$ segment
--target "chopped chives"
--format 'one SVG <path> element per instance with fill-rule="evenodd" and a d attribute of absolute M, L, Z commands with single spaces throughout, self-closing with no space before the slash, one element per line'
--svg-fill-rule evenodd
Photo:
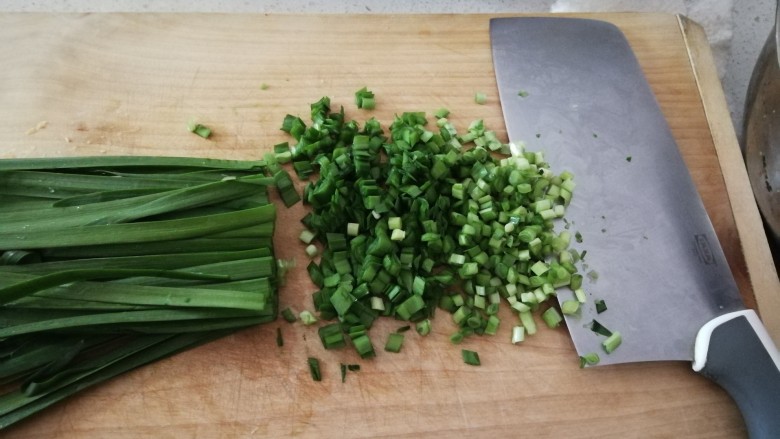
<path fill-rule="evenodd" d="M 450 342 L 453 344 L 458 344 L 462 342 L 464 338 L 464 336 L 463 332 L 459 331 L 457 331 L 450 336 Z"/>
<path fill-rule="evenodd" d="M 537 330 L 536 324 L 530 311 L 525 311 L 519 313 L 520 320 L 522 325 L 525 329 L 526 334 L 531 335 L 535 334 Z"/>
<path fill-rule="evenodd" d="M 470 365 L 477 366 L 481 365 L 478 353 L 474 351 L 463 349 L 461 352 L 464 363 Z"/>
<path fill-rule="evenodd" d="M 320 368 L 320 364 L 318 359 L 314 357 L 308 357 L 307 363 L 308 363 L 310 374 L 313 380 L 318 382 L 322 380 L 322 377 Z"/>
<path fill-rule="evenodd" d="M 437 119 L 439 119 L 446 118 L 450 113 L 448 109 L 444 108 L 439 108 L 434 114 Z"/>
<path fill-rule="evenodd" d="M 404 240 L 406 235 L 404 230 L 397 229 L 393 229 L 391 234 L 391 238 L 389 238 L 393 241 L 399 241 Z"/>
<path fill-rule="evenodd" d="M 524 341 L 525 337 L 525 328 L 521 326 L 514 326 L 512 330 L 512 334 L 511 339 L 512 344 L 516 344 Z"/>
<path fill-rule="evenodd" d="M 597 313 L 599 314 L 607 310 L 607 306 L 604 300 L 603 299 L 599 299 L 594 301 Z"/>
<path fill-rule="evenodd" d="M 618 331 L 614 331 L 608 338 L 603 341 L 602 345 L 606 353 L 609 354 L 613 352 L 622 342 L 622 336 Z"/>
<path fill-rule="evenodd" d="M 307 310 L 304 310 L 299 313 L 299 317 L 301 321 L 302 321 L 304 325 L 309 326 L 317 322 L 318 320 L 311 312 Z"/>
<path fill-rule="evenodd" d="M 189 131 L 203 138 L 208 139 L 212 133 L 211 129 L 199 123 L 194 122 L 190 121 L 187 126 Z"/>
<path fill-rule="evenodd" d="M 497 331 L 500 322 L 499 318 L 494 315 L 489 315 L 488 319 L 484 329 L 484 333 L 490 335 L 495 335 Z"/>
<path fill-rule="evenodd" d="M 289 323 L 293 323 L 298 320 L 294 313 L 290 307 L 288 307 L 281 311 L 282 317 Z"/>
<path fill-rule="evenodd" d="M 392 217 L 388 218 L 388 227 L 392 230 L 401 229 L 402 227 L 402 221 L 400 217 Z"/>
<path fill-rule="evenodd" d="M 487 101 L 487 95 L 481 92 L 477 92 L 474 97 L 475 104 L 476 103 L 480 105 L 484 105 Z"/>
<path fill-rule="evenodd" d="M 571 278 L 570 279 L 570 289 L 575 290 L 580 289 L 582 285 L 582 283 L 583 277 L 579 274 L 572 274 Z"/>
<path fill-rule="evenodd" d="M 313 258 L 317 256 L 319 254 L 319 250 L 318 249 L 314 244 L 310 244 L 305 248 L 305 252 L 309 258 Z"/>
<path fill-rule="evenodd" d="M 416 324 L 415 328 L 418 334 L 422 336 L 428 335 L 431 331 L 431 323 L 429 319 L 426 319 L 421 321 Z"/>
<path fill-rule="evenodd" d="M 280 169 L 273 176 L 275 184 L 282 200 L 286 207 L 290 207 L 302 199 L 301 198 L 294 186 L 293 182 L 287 171 Z"/>
<path fill-rule="evenodd" d="M 322 243 L 320 264 L 309 263 L 308 272 L 320 290 L 314 294 L 316 308 L 324 319 L 339 318 L 362 357 L 374 352 L 366 333 L 373 319 L 381 315 L 416 322 L 426 322 L 437 305 L 450 312 L 459 327 L 451 339 L 455 344 L 474 334 L 492 334 L 497 330 L 499 305 L 503 296 L 519 314 L 524 334 L 537 332 L 532 313 L 550 308 L 544 304 L 561 288 L 576 284 L 577 262 L 568 248 L 572 237 L 568 232 L 555 233 L 553 224 L 563 217 L 574 188 L 573 175 L 567 171 L 555 176 L 542 153 L 527 151 L 523 144 L 503 144 L 482 120 L 476 120 L 460 133 L 448 119 L 449 111 L 437 110 L 435 124 L 430 124 L 423 112 L 397 113 L 387 131 L 373 118 L 361 123 L 345 119 L 343 112 L 330 112 L 330 99 L 324 98 L 312 105 L 310 126 L 295 116 L 286 116 L 281 127 L 297 141 L 293 150 L 292 163 L 311 163 L 320 173 L 308 182 L 302 198 L 313 210 L 301 221 Z M 374 97 L 366 87 L 356 93 L 356 106 Z M 463 290 L 456 294 L 445 292 L 454 285 L 463 285 Z M 418 323 L 418 330 L 430 331 L 429 324 Z M 502 159 L 493 158 L 492 152 L 510 155 Z M 360 330 L 348 331 L 359 322 Z M 479 100 L 488 101 L 482 92 Z"/>
<path fill-rule="evenodd" d="M 573 290 L 576 298 L 578 302 L 582 304 L 587 302 L 587 299 L 586 294 L 582 288 L 578 288 Z"/>
<path fill-rule="evenodd" d="M 344 234 L 340 233 L 327 233 L 326 237 L 329 248 L 334 251 L 341 251 L 347 249 L 347 240 Z"/>
<path fill-rule="evenodd" d="M 563 319 L 559 312 L 554 307 L 550 307 L 542 314 L 542 318 L 546 325 L 550 328 L 555 328 L 559 326 Z"/>
<path fill-rule="evenodd" d="M 404 341 L 404 335 L 396 332 L 397 333 L 389 333 L 387 341 L 385 345 L 385 351 L 396 353 L 400 352 L 402 346 Z"/>
<path fill-rule="evenodd" d="M 594 332 L 608 337 L 612 335 L 614 333 L 605 327 L 600 323 L 594 319 L 591 323 L 590 329 Z"/>
<path fill-rule="evenodd" d="M 337 322 L 320 327 L 318 330 L 318 334 L 325 349 L 334 349 L 344 347 L 346 343 L 341 326 Z"/>
<path fill-rule="evenodd" d="M 586 366 L 599 364 L 600 359 L 597 353 L 593 352 L 580 357 L 580 368 L 584 368 Z"/>
<path fill-rule="evenodd" d="M 363 333 L 352 338 L 352 341 L 354 346 L 361 358 L 369 358 L 375 356 L 375 353 L 373 345 L 367 335 Z"/>
<path fill-rule="evenodd" d="M 367 109 L 375 109 L 375 98 L 374 93 L 367 89 L 367 87 L 363 87 L 355 93 L 355 103 L 358 108 Z"/>
<path fill-rule="evenodd" d="M 311 243 L 315 237 L 315 234 L 308 230 L 304 230 L 300 233 L 299 238 L 303 243 L 307 244 L 311 244 Z"/>
<path fill-rule="evenodd" d="M 561 310 L 563 314 L 568 315 L 573 315 L 577 313 L 580 309 L 580 305 L 579 301 L 575 300 L 565 300 L 561 305 Z"/>
<path fill-rule="evenodd" d="M 282 347 L 284 344 L 281 328 L 279 327 L 277 327 L 276 332 L 276 343 L 278 347 Z"/>

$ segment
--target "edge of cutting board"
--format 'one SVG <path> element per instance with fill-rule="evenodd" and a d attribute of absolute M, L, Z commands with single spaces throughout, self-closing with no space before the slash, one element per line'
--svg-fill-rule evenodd
<path fill-rule="evenodd" d="M 678 14 L 678 22 L 684 39 L 712 138 L 721 168 L 741 245 L 758 310 L 766 327 L 775 340 L 780 340 L 780 282 L 757 206 L 753 194 L 735 131 L 727 107 L 725 96 L 717 72 L 711 50 L 702 27 L 687 17 Z"/>

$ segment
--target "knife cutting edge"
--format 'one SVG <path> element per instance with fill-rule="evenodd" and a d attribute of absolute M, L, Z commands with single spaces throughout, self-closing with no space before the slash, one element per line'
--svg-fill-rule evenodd
<path fill-rule="evenodd" d="M 690 360 L 695 370 L 718 383 L 734 398 L 744 417 L 751 438 L 780 438 L 780 354 L 755 312 L 745 307 L 706 211 L 661 110 L 625 37 L 615 25 L 601 21 L 575 18 L 525 17 L 491 19 L 490 28 L 493 59 L 500 98 L 510 141 L 516 144 L 542 136 L 548 161 L 563 166 L 574 174 L 579 186 L 567 211 L 567 221 L 584 237 L 582 246 L 588 250 L 588 265 L 599 271 L 598 281 L 589 286 L 590 293 L 606 300 L 610 310 L 597 316 L 594 306 L 584 307 L 579 316 L 566 316 L 567 325 L 579 355 L 600 351 L 603 338 L 590 329 L 594 319 L 622 334 L 623 344 L 610 355 L 602 354 L 600 364 L 661 360 Z M 559 301 L 570 299 L 562 293 Z"/>

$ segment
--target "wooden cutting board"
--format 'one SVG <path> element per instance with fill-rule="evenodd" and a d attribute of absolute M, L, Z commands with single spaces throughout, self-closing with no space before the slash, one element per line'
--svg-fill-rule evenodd
<path fill-rule="evenodd" d="M 397 112 L 449 108 L 458 127 L 480 117 L 505 139 L 490 53 L 487 15 L 300 16 L 143 14 L 79 15 L 12 14 L 0 16 L 0 112 L 0 157 L 80 155 L 180 155 L 254 160 L 287 137 L 278 129 L 286 113 L 308 115 L 308 105 L 325 95 L 359 121 L 374 115 L 387 124 Z M 372 331 L 378 358 L 361 362 L 351 350 L 324 351 L 314 329 L 282 321 L 242 332 L 125 375 L 71 399 L 9 430 L 5 437 L 152 438 L 288 436 L 315 437 L 457 436 L 484 437 L 744 437 L 743 420 L 731 399 L 722 390 L 691 371 L 689 363 L 668 362 L 581 369 L 566 329 L 542 330 L 518 347 L 509 343 L 511 317 L 507 313 L 497 336 L 467 339 L 460 347 L 448 343 L 454 325 L 442 311 L 434 321 L 434 333 L 424 338 L 410 332 L 400 355 L 381 351 L 386 334 L 403 323 L 386 319 Z M 761 229 L 710 54 L 701 29 L 679 16 L 612 14 L 589 16 L 614 22 L 625 32 L 655 92 L 700 191 L 747 303 L 774 306 L 764 313 L 771 331 L 770 314 L 779 315 L 777 278 L 762 234 L 751 233 Z M 300 204 L 289 210 L 280 208 L 276 241 L 278 256 L 299 261 L 280 292 L 282 308 L 312 309 L 304 252 L 296 240 L 305 209 Z M 377 111 L 355 110 L 352 93 L 365 85 L 377 94 Z M 191 118 L 213 128 L 212 139 L 199 139 L 185 129 Z M 321 359 L 324 381 L 312 382 L 306 363 L 308 355 Z M 465 366 L 460 358 L 461 347 L 479 351 L 482 367 Z M 340 381 L 339 363 L 361 363 L 362 370 Z M 530 149 L 550 148 L 542 137 L 528 140 Z M 279 349 L 274 342 L 277 327 L 282 329 L 286 345 Z M 488 94 L 486 106 L 473 103 L 477 90 Z"/>

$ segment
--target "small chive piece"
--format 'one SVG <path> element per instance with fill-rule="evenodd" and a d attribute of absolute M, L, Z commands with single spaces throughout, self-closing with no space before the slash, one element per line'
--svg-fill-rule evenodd
<path fill-rule="evenodd" d="M 411 329 L 411 327 L 410 325 L 406 325 L 401 327 L 400 327 L 395 331 L 398 333 L 402 333 L 407 331 Z"/>
<path fill-rule="evenodd" d="M 632 156 L 627 156 L 626 159 L 627 162 L 631 162 L 632 160 Z"/>
<path fill-rule="evenodd" d="M 294 323 L 297 319 L 297 318 L 294 313 L 290 307 L 288 307 L 281 311 L 281 312 L 283 319 L 289 323 Z"/>
<path fill-rule="evenodd" d="M 276 332 L 276 343 L 278 347 L 282 347 L 284 344 L 283 338 L 282 336 L 282 332 L 280 327 L 277 327 Z"/>
<path fill-rule="evenodd" d="M 511 340 L 512 344 L 516 344 L 521 342 L 524 341 L 525 335 L 525 328 L 521 326 L 514 326 L 512 330 L 512 336 Z"/>
<path fill-rule="evenodd" d="M 318 321 L 316 317 L 309 311 L 308 310 L 304 310 L 299 313 L 299 317 L 303 323 L 304 325 L 308 326 L 313 324 L 317 322 Z"/>
<path fill-rule="evenodd" d="M 478 353 L 474 351 L 463 349 L 461 352 L 464 363 L 475 366 L 480 366 L 481 364 Z"/>
<path fill-rule="evenodd" d="M 476 103 L 480 105 L 484 105 L 487 101 L 487 97 L 486 94 L 481 92 L 477 92 L 474 97 L 475 104 Z"/>
<path fill-rule="evenodd" d="M 584 368 L 586 366 L 599 364 L 600 359 L 597 353 L 593 352 L 594 353 L 589 353 L 583 356 L 580 356 L 580 368 Z"/>
<path fill-rule="evenodd" d="M 343 363 L 340 363 L 341 381 L 343 383 L 345 383 L 347 371 L 348 369 L 347 365 Z"/>
<path fill-rule="evenodd" d="M 613 352 L 622 342 L 622 337 L 619 331 L 614 331 L 607 339 L 602 342 L 602 345 L 606 353 L 609 354 Z"/>
<path fill-rule="evenodd" d="M 523 97 L 523 98 L 528 96 L 529 94 L 528 92 L 524 90 L 520 90 L 518 93 L 518 96 Z"/>
<path fill-rule="evenodd" d="M 429 319 L 426 319 L 421 321 L 416 324 L 416 330 L 419 335 L 423 336 L 428 335 L 431 331 L 431 324 Z"/>
<path fill-rule="evenodd" d="M 299 238 L 303 243 L 307 244 L 311 244 L 312 241 L 316 235 L 310 231 L 305 229 L 300 233 Z"/>
<path fill-rule="evenodd" d="M 434 114 L 437 119 L 439 119 L 446 118 L 450 113 L 450 111 L 448 109 L 444 108 L 439 108 Z"/>
<path fill-rule="evenodd" d="M 375 109 L 375 97 L 373 92 L 367 89 L 367 87 L 363 87 L 355 93 L 355 102 L 358 108 L 367 109 Z"/>
<path fill-rule="evenodd" d="M 356 372 L 354 371 L 360 371 L 361 368 L 359 364 L 348 364 L 346 368 L 350 371 Z"/>
<path fill-rule="evenodd" d="M 360 334 L 353 337 L 351 336 L 353 345 L 361 358 L 370 358 L 375 356 L 375 351 L 372 343 L 369 337 L 365 333 L 364 329 Z"/>
<path fill-rule="evenodd" d="M 598 314 L 599 314 L 607 310 L 607 306 L 605 301 L 602 299 L 597 299 L 599 300 L 595 300 L 595 307 Z"/>
<path fill-rule="evenodd" d="M 405 235 L 406 235 L 404 230 L 396 229 L 394 231 L 393 229 L 390 239 L 393 241 L 401 241 L 405 239 Z"/>
<path fill-rule="evenodd" d="M 575 239 L 577 243 L 581 243 L 583 242 L 583 238 L 581 233 L 578 230 L 575 234 Z"/>
<path fill-rule="evenodd" d="M 308 357 L 308 363 L 311 376 L 314 381 L 321 381 L 322 379 L 319 361 L 317 358 L 312 357 Z"/>
<path fill-rule="evenodd" d="M 578 302 L 582 304 L 587 302 L 587 297 L 585 291 L 581 288 L 577 288 L 573 290 Z"/>
<path fill-rule="evenodd" d="M 525 328 L 525 332 L 529 335 L 535 334 L 537 330 L 536 324 L 533 318 L 531 311 L 523 311 L 519 313 L 520 320 L 522 324 Z"/>
<path fill-rule="evenodd" d="M 346 344 L 344 334 L 339 323 L 332 323 L 327 325 L 323 326 L 318 329 L 318 334 L 325 349 L 334 349 L 344 347 Z"/>
<path fill-rule="evenodd" d="M 391 333 L 388 337 L 385 347 L 385 351 L 396 353 L 400 352 L 402 346 L 404 341 L 404 335 L 400 333 Z"/>
<path fill-rule="evenodd" d="M 188 124 L 188 130 L 199 136 L 203 138 L 209 138 L 212 133 L 211 129 L 201 124 L 197 123 L 191 120 Z"/>
<path fill-rule="evenodd" d="M 357 236 L 359 233 L 359 224 L 357 223 L 348 223 L 347 226 L 347 235 L 352 236 Z"/>
<path fill-rule="evenodd" d="M 591 323 L 591 330 L 601 335 L 609 337 L 614 333 L 608 329 L 594 319 Z"/>
<path fill-rule="evenodd" d="M 273 178 L 278 192 L 282 200 L 286 207 L 289 207 L 302 200 L 294 186 L 294 184 L 288 172 L 284 169 L 280 169 L 274 173 Z"/>
<path fill-rule="evenodd" d="M 269 89 L 270 86 L 266 83 L 262 83 L 260 86 L 261 91 L 262 90 L 266 90 Z"/>
<path fill-rule="evenodd" d="M 563 314 L 568 315 L 574 315 L 579 311 L 580 307 L 580 302 L 577 300 L 565 300 L 561 305 L 561 310 Z"/>
<path fill-rule="evenodd" d="M 390 230 L 393 230 L 402 229 L 402 221 L 400 217 L 392 217 L 388 218 L 388 226 Z"/>
<path fill-rule="evenodd" d="M 563 319 L 559 312 L 554 307 L 550 307 L 542 314 L 542 318 L 546 324 L 550 328 L 555 328 L 559 326 Z"/>
<path fill-rule="evenodd" d="M 305 248 L 305 252 L 309 258 L 313 258 L 317 256 L 319 254 L 319 250 L 318 249 L 314 244 L 310 244 Z"/>

